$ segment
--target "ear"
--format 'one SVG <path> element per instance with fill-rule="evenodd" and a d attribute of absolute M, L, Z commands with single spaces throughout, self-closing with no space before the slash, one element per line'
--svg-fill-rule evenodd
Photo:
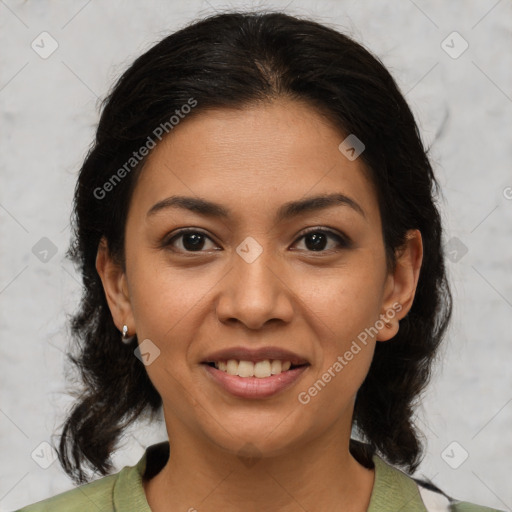
<path fill-rule="evenodd" d="M 133 335 L 136 330 L 130 300 L 126 276 L 120 264 L 114 260 L 109 250 L 106 239 L 103 236 L 99 243 L 96 260 L 96 268 L 101 279 L 105 293 L 108 305 L 112 315 L 114 323 L 118 329 L 122 332 L 123 325 L 128 325 L 128 336 Z"/>
<path fill-rule="evenodd" d="M 423 258 L 423 248 L 421 232 L 417 229 L 407 231 L 405 245 L 399 249 L 396 256 L 396 266 L 394 272 L 389 274 L 386 281 L 383 304 L 384 310 L 380 318 L 385 322 L 389 322 L 390 325 L 385 325 L 379 332 L 377 336 L 377 341 L 387 341 L 396 335 L 399 329 L 399 320 L 405 317 L 411 308 L 414 300 L 422 262 Z"/>

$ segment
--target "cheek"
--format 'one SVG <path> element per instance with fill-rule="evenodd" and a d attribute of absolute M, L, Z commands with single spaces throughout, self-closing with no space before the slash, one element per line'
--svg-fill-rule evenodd
<path fill-rule="evenodd" d="M 215 283 L 214 276 L 201 268 L 174 268 L 164 262 L 162 257 L 142 252 L 132 255 L 131 260 L 127 262 L 128 279 L 130 283 L 130 297 L 137 330 L 146 337 L 158 339 L 163 341 L 172 337 L 173 332 L 183 328 L 194 314 L 194 309 L 201 309 L 201 299 L 207 295 Z"/>
<path fill-rule="evenodd" d="M 324 325 L 326 330 L 337 336 L 340 343 L 348 337 L 355 336 L 360 332 L 371 325 L 373 325 L 381 312 L 382 302 L 382 276 L 370 265 L 365 265 L 365 259 L 361 258 L 358 264 L 348 265 L 329 273 L 319 274 L 315 277 L 308 277 L 302 281 L 300 289 L 297 290 L 297 294 L 306 305 Z"/>
<path fill-rule="evenodd" d="M 191 392 L 195 376 L 189 373 L 189 350 L 197 336 L 197 330 L 199 325 L 202 305 L 201 298 L 211 290 L 212 284 L 181 270 L 156 265 L 152 260 L 144 264 L 143 258 L 133 259 L 128 271 L 131 284 L 130 295 L 139 343 L 148 338 L 158 349 L 151 349 L 157 354 L 145 368 L 150 379 L 162 398 L 164 404 L 172 409 L 174 414 L 188 423 L 194 410 L 199 406 L 195 394 Z"/>
<path fill-rule="evenodd" d="M 373 357 L 376 333 L 375 326 L 381 312 L 381 281 L 382 277 L 371 263 L 372 259 L 360 257 L 357 264 L 349 265 L 321 278 L 304 280 L 301 292 L 308 310 L 313 313 L 309 317 L 315 331 L 318 345 L 316 350 L 317 364 L 314 373 L 314 381 L 333 382 L 327 386 L 330 390 L 323 396 L 332 395 L 333 400 L 340 391 L 345 396 L 354 394 L 362 383 L 367 373 Z M 322 388 L 322 383 L 318 383 L 317 389 Z"/>

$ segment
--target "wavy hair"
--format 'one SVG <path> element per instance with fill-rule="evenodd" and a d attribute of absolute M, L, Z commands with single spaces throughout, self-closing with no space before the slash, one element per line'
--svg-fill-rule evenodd
<path fill-rule="evenodd" d="M 394 268 L 397 251 L 403 246 L 407 229 L 419 229 L 422 235 L 424 255 L 415 297 L 408 315 L 400 321 L 400 330 L 390 342 L 377 344 L 369 372 L 356 396 L 353 424 L 370 449 L 379 452 L 388 462 L 414 472 L 422 459 L 423 447 L 413 416 L 416 402 L 430 379 L 432 366 L 452 313 L 452 298 L 445 270 L 441 221 L 435 198 L 440 190 L 412 113 L 395 82 L 380 60 L 351 38 L 318 22 L 277 12 L 234 12 L 213 15 L 193 22 L 162 39 L 134 61 L 120 77 L 102 103 L 96 135 L 81 168 L 75 189 L 72 218 L 72 239 L 67 255 L 81 271 L 83 286 L 82 301 L 70 320 L 72 343 L 68 355 L 83 384 L 63 424 L 58 453 L 61 466 L 76 483 L 88 482 L 87 468 L 106 476 L 112 469 L 111 457 L 125 428 L 148 413 L 152 418 L 162 407 L 162 399 L 151 382 L 141 361 L 133 355 L 136 339 L 130 345 L 121 344 L 95 264 L 100 239 L 105 236 L 111 253 L 124 268 L 124 231 L 130 199 L 145 157 L 103 197 L 98 192 L 151 136 L 192 98 L 198 103 L 187 116 L 196 116 L 211 108 L 240 108 L 282 97 L 307 103 L 340 130 L 340 134 L 355 134 L 366 145 L 361 157 L 377 193 L 388 267 Z M 350 452 L 361 457 L 362 444 L 351 438 Z"/>

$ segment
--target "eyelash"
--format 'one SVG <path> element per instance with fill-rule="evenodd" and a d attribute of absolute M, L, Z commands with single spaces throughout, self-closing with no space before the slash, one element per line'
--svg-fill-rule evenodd
<path fill-rule="evenodd" d="M 349 238 L 336 232 L 327 229 L 319 228 L 310 228 L 310 229 L 302 233 L 296 241 L 297 242 L 312 233 L 320 233 L 325 234 L 337 241 L 339 247 L 346 249 L 351 248 L 351 242 Z M 188 234 L 201 234 L 213 242 L 215 242 L 201 230 L 192 228 L 186 228 L 177 232 L 170 239 L 164 239 L 162 246 L 166 248 L 172 245 L 174 241 Z M 325 253 L 330 254 L 334 251 L 340 250 L 338 249 L 326 249 L 328 250 L 314 251 L 305 251 L 314 254 L 320 254 Z M 184 251 L 178 250 L 174 252 L 179 252 L 187 254 L 199 254 L 206 251 L 201 250 L 197 251 Z"/>

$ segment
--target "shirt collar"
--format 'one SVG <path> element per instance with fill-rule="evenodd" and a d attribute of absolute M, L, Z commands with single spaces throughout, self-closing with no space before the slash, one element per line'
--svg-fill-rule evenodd
<path fill-rule="evenodd" d="M 381 512 L 385 510 L 392 510 L 396 512 L 426 512 L 416 483 L 412 478 L 400 470 L 390 465 L 374 453 L 372 459 L 375 469 L 374 483 L 367 512 Z M 165 464 L 169 456 L 169 442 L 165 441 L 148 447 L 141 458 L 135 466 L 126 467 L 121 470 L 113 490 L 113 502 L 115 511 L 136 510 L 140 512 L 151 512 L 144 490 L 142 479 L 144 475 L 150 478 L 158 473 Z"/>

